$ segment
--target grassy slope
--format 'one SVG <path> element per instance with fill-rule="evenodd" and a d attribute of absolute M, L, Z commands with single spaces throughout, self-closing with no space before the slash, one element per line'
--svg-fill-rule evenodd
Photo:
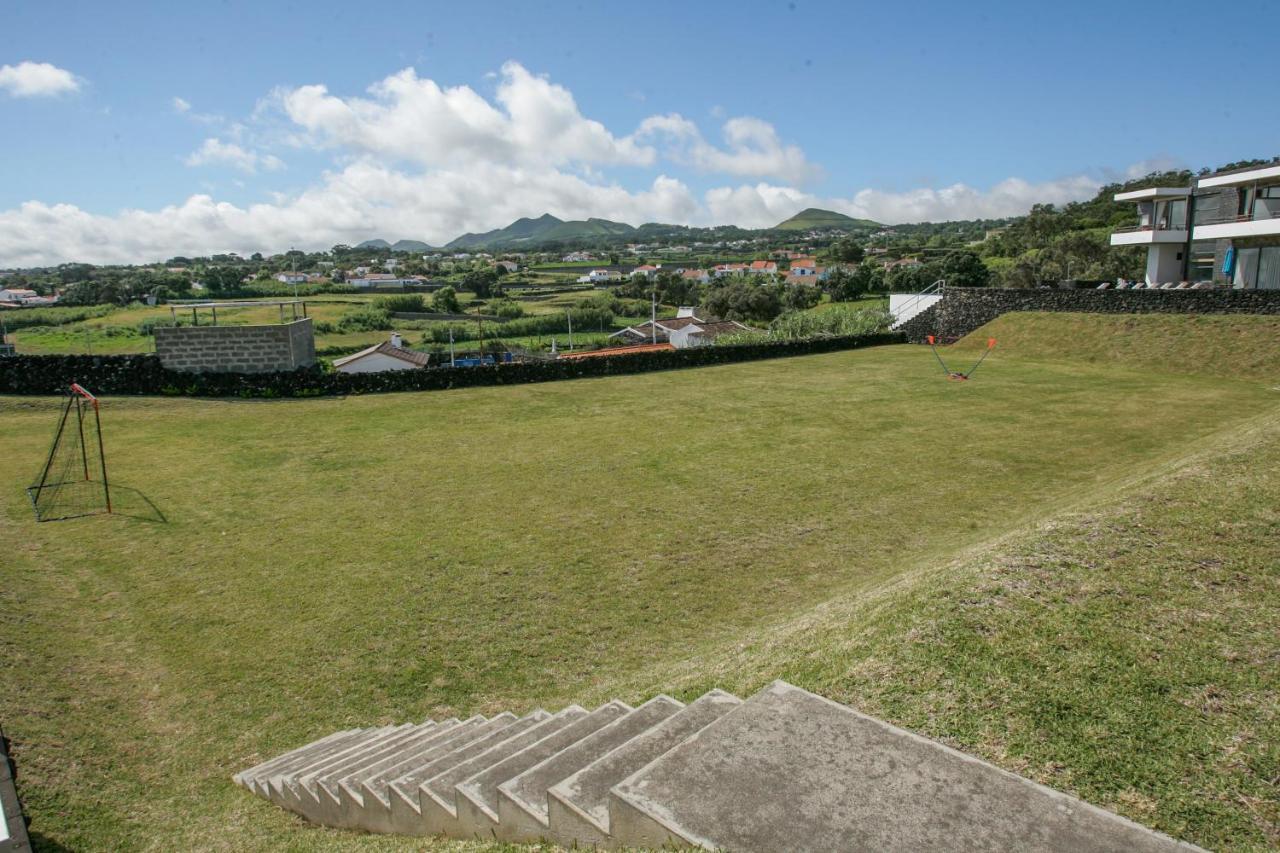
<path fill-rule="evenodd" d="M 1273 413 L 1200 445 L 1181 460 L 1127 485 L 1085 509 L 1077 508 L 946 563 L 918 563 L 914 571 L 869 595 L 841 595 L 797 618 L 761 628 L 756 639 L 717 661 L 663 662 L 665 677 L 687 692 L 712 683 L 745 692 L 779 676 L 1174 835 L 1212 848 L 1273 849 L 1280 845 L 1280 513 L 1280 413 Z"/>
<path fill-rule="evenodd" d="M 1258 384 L 994 359 L 982 383 L 939 382 L 924 350 L 905 347 L 666 374 L 516 388 L 298 402 L 111 400 L 106 414 L 116 479 L 145 492 L 170 517 L 167 525 L 113 517 L 36 527 L 20 492 L 43 445 L 53 410 L 50 401 L 0 399 L 8 450 L 0 459 L 0 541 L 17 544 L 0 568 L 0 675 L 15 688 L 7 714 L 36 830 L 71 847 L 395 847 L 406 842 L 311 829 L 229 785 L 227 775 L 261 757 L 342 726 L 599 699 L 616 692 L 633 701 L 672 687 L 687 697 L 716 682 L 745 692 L 782 675 L 1041 776 L 1044 755 L 1064 767 L 1059 783 L 1164 827 L 1186 812 L 1157 787 L 1152 813 L 1107 791 L 1126 779 L 1092 747 L 1068 749 L 1083 705 L 1049 705 L 1063 725 L 1046 736 L 1026 722 L 1041 719 L 1032 672 L 1057 665 L 1053 620 L 1016 619 L 1031 640 L 1008 647 L 1013 737 L 998 738 L 1004 713 L 986 661 L 966 665 L 980 645 L 958 628 L 904 646 L 896 627 L 933 598 L 903 584 L 900 615 L 883 615 L 896 596 L 866 597 L 914 568 L 965 607 L 961 584 L 938 581 L 931 568 L 1179 457 L 1193 443 L 1275 409 L 1275 394 Z M 1245 838 L 1245 805 L 1228 800 L 1213 816 L 1185 818 L 1186 835 L 1208 843 Z M 1108 713 L 1127 729 L 1163 723 L 1130 700 L 1134 685 L 1111 679 Z M 1072 659 L 1057 677 L 1087 684 L 1099 674 Z M 1091 631 L 1079 632 L 1080 659 L 1111 649 Z M 1227 778 L 1214 753 L 1182 765 Z M 985 703 L 970 710 L 968 698 L 985 685 Z M 1043 452 L 1070 437 L 1073 453 Z"/>
<path fill-rule="evenodd" d="M 1018 312 L 1001 316 L 967 336 L 953 347 L 958 351 L 976 351 L 985 347 L 988 338 L 997 337 L 999 353 L 1032 359 L 1071 360 L 1126 368 L 1198 375 L 1224 375 L 1280 382 L 1280 317 L 1236 315 L 1114 315 Z"/>

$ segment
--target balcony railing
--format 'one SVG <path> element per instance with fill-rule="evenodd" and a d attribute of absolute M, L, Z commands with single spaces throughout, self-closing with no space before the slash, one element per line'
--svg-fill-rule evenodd
<path fill-rule="evenodd" d="M 1197 221 L 1195 225 L 1206 225 L 1229 224 L 1271 220 L 1280 217 L 1280 210 L 1255 209 L 1252 214 L 1221 216 L 1209 218 Z"/>
<path fill-rule="evenodd" d="M 1187 230 L 1185 225 L 1161 223 L 1157 225 L 1147 224 L 1142 224 L 1120 227 L 1115 229 L 1114 233 L 1131 233 L 1151 231 L 1178 231 Z"/>

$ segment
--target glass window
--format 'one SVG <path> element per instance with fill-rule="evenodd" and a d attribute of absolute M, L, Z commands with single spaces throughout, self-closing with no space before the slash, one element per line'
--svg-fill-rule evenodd
<path fill-rule="evenodd" d="M 1169 229 L 1180 230 L 1185 229 L 1186 225 L 1186 221 L 1187 203 L 1185 199 L 1178 199 L 1170 202 L 1168 211 Z"/>

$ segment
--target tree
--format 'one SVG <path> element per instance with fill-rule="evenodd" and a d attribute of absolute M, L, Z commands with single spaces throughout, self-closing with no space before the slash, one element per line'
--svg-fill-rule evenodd
<path fill-rule="evenodd" d="M 831 256 L 835 261 L 854 264 L 860 263 L 864 259 L 865 252 L 862 246 L 851 237 L 846 237 L 839 240 L 832 245 L 830 251 Z"/>
<path fill-rule="evenodd" d="M 435 312 L 442 313 L 461 313 L 461 307 L 457 298 L 456 291 L 451 286 L 446 286 L 435 292 L 432 298 L 432 308 Z"/>
<path fill-rule="evenodd" d="M 975 253 L 964 250 L 955 250 L 947 253 L 942 260 L 939 271 L 939 277 L 944 278 L 949 286 L 982 287 L 989 285 L 991 277 L 990 270 Z"/>
<path fill-rule="evenodd" d="M 748 320 L 767 322 L 780 314 L 782 310 L 781 286 L 759 285 L 742 281 L 738 281 L 723 286 L 710 288 L 705 297 L 703 303 L 709 313 L 722 318 L 741 321 Z"/>
<path fill-rule="evenodd" d="M 797 311 L 815 307 L 821 300 L 822 292 L 816 285 L 798 284 L 787 287 L 782 298 L 783 307 L 788 311 Z"/>
<path fill-rule="evenodd" d="M 207 290 L 211 293 L 217 293 L 234 292 L 240 288 L 242 277 L 242 273 L 238 267 L 224 266 L 212 266 L 205 269 L 201 278 Z"/>
<path fill-rule="evenodd" d="M 465 274 L 461 282 L 463 289 L 473 292 L 478 299 L 487 299 L 493 296 L 501 295 L 502 290 L 497 287 L 498 275 L 494 269 L 483 269 L 481 270 L 473 270 Z"/>

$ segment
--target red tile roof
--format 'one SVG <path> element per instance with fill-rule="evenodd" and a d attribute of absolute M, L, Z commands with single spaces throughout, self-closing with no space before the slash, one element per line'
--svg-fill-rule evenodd
<path fill-rule="evenodd" d="M 566 353 L 559 353 L 559 359 L 577 359 L 663 351 L 674 350 L 674 346 L 669 343 L 658 343 L 606 348 L 582 352 Z"/>

